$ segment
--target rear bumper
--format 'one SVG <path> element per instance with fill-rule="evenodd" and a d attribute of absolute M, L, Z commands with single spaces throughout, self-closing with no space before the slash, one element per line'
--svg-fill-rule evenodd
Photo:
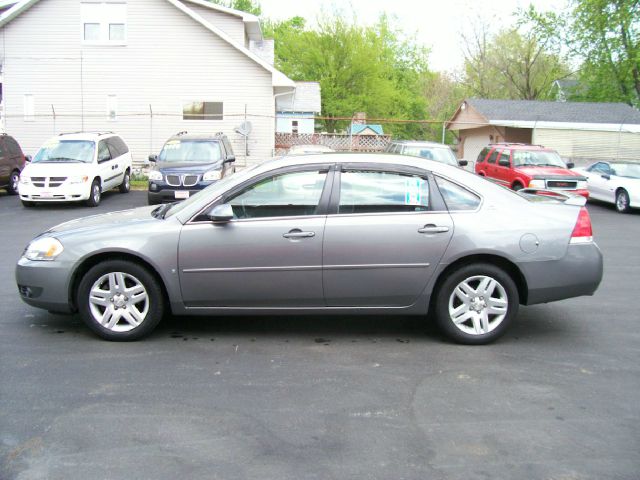
<path fill-rule="evenodd" d="M 601 282 L 603 273 L 603 255 L 595 243 L 581 245 L 569 245 L 565 256 L 561 260 L 530 262 L 519 264 L 527 282 L 528 290 L 526 305 L 531 305 L 587 295 L 593 295 Z"/>

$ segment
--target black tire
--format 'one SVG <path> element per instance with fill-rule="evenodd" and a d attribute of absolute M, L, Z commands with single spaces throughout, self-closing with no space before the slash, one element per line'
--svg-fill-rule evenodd
<path fill-rule="evenodd" d="M 518 182 L 514 183 L 514 184 L 512 188 L 514 191 L 518 191 L 525 187 L 523 187 L 523 185 Z"/>
<path fill-rule="evenodd" d="M 130 173 L 128 169 L 127 169 L 124 174 L 123 181 L 120 185 L 119 188 L 119 192 L 122 193 L 129 193 L 130 189 Z"/>
<path fill-rule="evenodd" d="M 148 269 L 135 262 L 124 260 L 107 260 L 92 267 L 81 279 L 76 294 L 76 300 L 79 312 L 86 325 L 101 338 L 110 341 L 135 341 L 149 335 L 156 327 L 162 318 L 165 310 L 163 292 L 157 279 Z M 122 273 L 126 280 L 124 289 L 119 286 L 116 295 L 106 290 L 104 300 L 109 302 L 108 306 L 92 305 L 90 301 L 90 293 L 97 282 L 110 273 Z M 143 286 L 147 298 L 136 303 L 124 295 L 133 295 L 130 289 L 137 283 Z M 101 325 L 94 315 L 104 314 L 111 307 L 111 319 L 115 318 L 114 312 L 120 316 L 112 327 Z M 134 326 L 123 316 L 131 313 L 131 304 L 134 304 L 138 315 L 142 318 L 138 325 Z M 126 299 L 127 305 L 121 306 L 122 314 L 118 308 L 117 301 Z M 144 315 L 139 314 L 140 307 L 144 310 Z M 123 297 L 114 301 L 117 296 Z"/>
<path fill-rule="evenodd" d="M 517 314 L 519 303 L 519 297 L 517 288 L 511 276 L 502 269 L 492 264 L 486 263 L 477 263 L 464 266 L 448 274 L 446 278 L 435 293 L 435 306 L 434 311 L 437 324 L 446 336 L 458 343 L 470 345 L 477 345 L 486 344 L 494 341 L 504 334 Z M 471 333 L 475 326 L 474 317 L 481 323 L 480 319 L 487 309 L 481 306 L 486 303 L 497 304 L 506 297 L 506 312 L 501 320 L 499 314 L 487 314 L 487 332 L 477 331 Z M 462 302 L 455 292 L 458 287 L 467 281 L 471 287 L 477 285 L 476 290 L 470 295 L 469 308 L 462 306 Z M 493 279 L 497 284 L 486 300 L 480 290 L 480 283 L 482 279 L 475 280 L 477 277 Z M 460 319 L 467 314 L 473 316 L 457 326 L 449 312 L 450 301 L 452 308 L 462 307 Z"/>
<path fill-rule="evenodd" d="M 27 208 L 31 208 L 35 206 L 35 202 L 23 200 L 21 200 L 23 207 Z"/>
<path fill-rule="evenodd" d="M 629 195 L 626 190 L 621 188 L 616 193 L 615 204 L 616 210 L 620 213 L 627 213 L 631 210 L 630 203 Z"/>
<path fill-rule="evenodd" d="M 92 207 L 97 207 L 101 200 L 101 190 L 100 183 L 98 179 L 94 179 L 91 185 L 90 195 L 88 200 L 85 202 L 87 206 Z"/>
<path fill-rule="evenodd" d="M 9 183 L 6 188 L 8 194 L 12 195 L 16 195 L 18 192 L 18 188 L 19 182 L 20 172 L 16 170 L 15 170 L 13 171 L 12 171 L 9 179 Z"/>

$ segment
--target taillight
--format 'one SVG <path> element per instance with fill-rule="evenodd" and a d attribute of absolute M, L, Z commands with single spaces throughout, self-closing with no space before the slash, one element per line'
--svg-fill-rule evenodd
<path fill-rule="evenodd" d="M 586 207 L 581 207 L 577 220 L 576 224 L 573 230 L 570 241 L 571 244 L 578 244 L 589 243 L 593 242 L 593 235 L 592 226 L 589 214 Z"/>

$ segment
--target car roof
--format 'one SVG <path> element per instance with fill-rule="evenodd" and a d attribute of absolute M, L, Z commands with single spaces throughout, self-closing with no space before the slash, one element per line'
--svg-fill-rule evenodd
<path fill-rule="evenodd" d="M 550 147 L 546 147 L 542 145 L 536 145 L 520 143 L 510 143 L 506 142 L 504 143 L 497 143 L 489 144 L 487 148 L 507 147 L 512 150 L 525 150 L 546 151 L 556 151 Z"/>
<path fill-rule="evenodd" d="M 73 132 L 69 133 L 62 133 L 58 134 L 55 138 L 61 139 L 80 140 L 95 140 L 112 137 L 117 135 L 112 132 Z"/>
<path fill-rule="evenodd" d="M 393 144 L 424 147 L 439 148 L 449 148 L 449 146 L 444 144 L 430 141 L 425 141 L 403 140 L 397 140 L 390 142 Z"/>

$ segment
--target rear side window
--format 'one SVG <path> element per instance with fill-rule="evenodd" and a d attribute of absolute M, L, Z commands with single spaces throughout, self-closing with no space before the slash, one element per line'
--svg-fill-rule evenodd
<path fill-rule="evenodd" d="M 449 211 L 454 211 L 475 210 L 480 204 L 481 200 L 479 196 L 451 181 L 436 176 L 436 182 L 441 193 L 444 198 L 446 204 Z"/>
<path fill-rule="evenodd" d="M 108 145 L 113 148 L 118 155 L 123 155 L 129 152 L 128 148 L 124 142 L 120 137 L 114 136 L 115 137 L 111 137 L 106 141 L 110 144 Z"/>
<path fill-rule="evenodd" d="M 475 162 L 479 163 L 484 162 L 485 159 L 489 151 L 489 148 L 484 147 L 478 156 L 477 161 Z"/>
<path fill-rule="evenodd" d="M 495 149 L 488 158 L 487 161 L 488 163 L 495 164 L 497 159 L 500 152 L 500 150 L 496 149 Z"/>
<path fill-rule="evenodd" d="M 340 199 L 338 209 L 339 214 L 387 213 L 392 212 L 417 212 L 429 210 L 429 185 L 427 179 L 416 175 L 391 172 L 369 171 L 345 171 L 341 175 Z"/>

